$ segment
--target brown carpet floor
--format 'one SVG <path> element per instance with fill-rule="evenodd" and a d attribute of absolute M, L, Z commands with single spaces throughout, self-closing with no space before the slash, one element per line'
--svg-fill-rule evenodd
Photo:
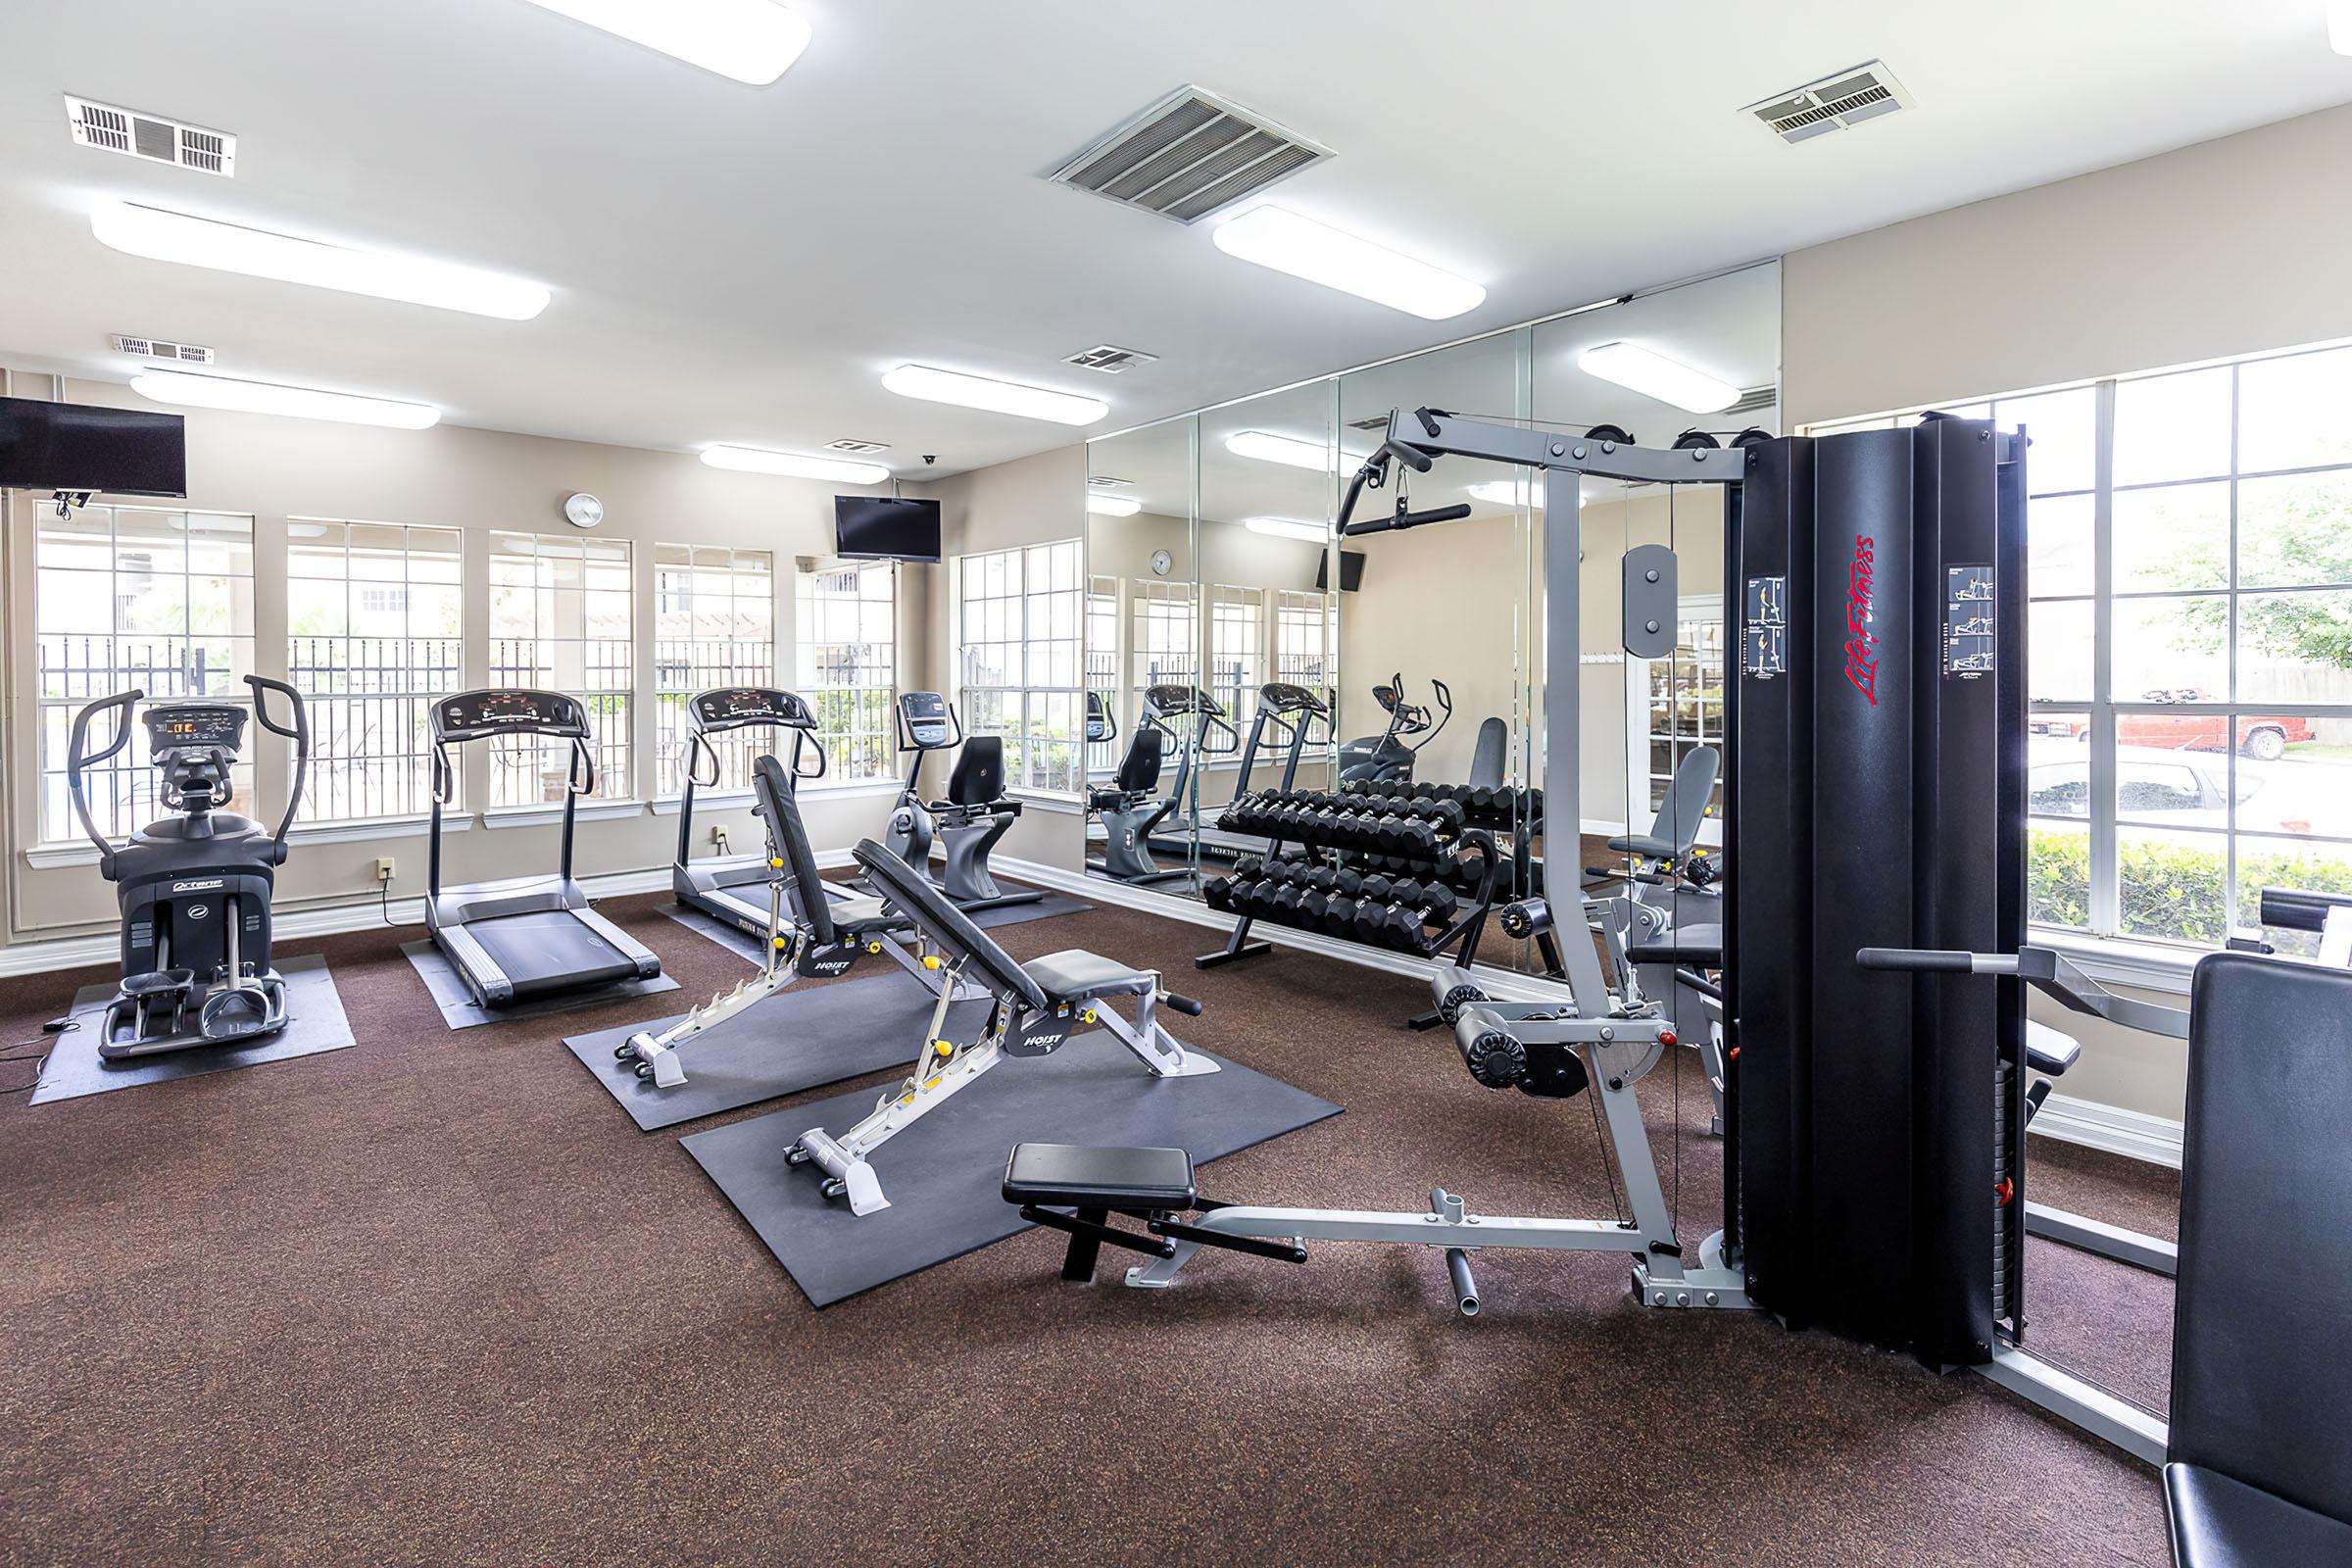
<path fill-rule="evenodd" d="M 874 1562 L 1563 1563 L 2156 1564 L 2166 1557 L 2155 1475 L 1984 1383 L 1745 1315 L 1644 1311 L 1614 1258 L 1489 1253 L 1478 1262 L 1485 1315 L 1457 1319 L 1437 1257 L 1393 1249 L 1321 1247 L 1307 1267 L 1206 1255 L 1167 1294 L 1059 1285 L 1060 1238 L 1034 1232 L 815 1313 L 669 1135 L 640 1135 L 559 1039 L 675 1007 L 675 996 L 451 1033 L 385 930 L 291 946 L 328 957 L 360 1041 L 349 1051 L 0 1113 L 7 1164 L 0 1277 L 13 1331 L 0 1360 L 1 1562 L 73 1564 Z M 1344 1115 L 1204 1168 L 1210 1195 L 1263 1201 L 1415 1207 L 1439 1180 L 1487 1212 L 1606 1212 L 1609 1199 L 1585 1107 L 1481 1091 L 1445 1041 L 1396 1027 L 1424 999 L 1415 983 L 1291 953 L 1196 976 L 1202 929 L 1109 909 L 1000 930 L 1016 956 L 1080 945 L 1161 968 L 1209 1004 L 1188 1037 L 1347 1105 Z M 1689 1052 L 1642 1086 L 1664 1159 L 1680 1082 L 1685 1240 L 1705 1234 L 1721 1197 L 1703 1092 Z M 694 994 L 733 980 L 741 963 L 638 898 L 607 906 Z M 0 1040 L 23 1040 L 95 970 L 0 983 Z"/>

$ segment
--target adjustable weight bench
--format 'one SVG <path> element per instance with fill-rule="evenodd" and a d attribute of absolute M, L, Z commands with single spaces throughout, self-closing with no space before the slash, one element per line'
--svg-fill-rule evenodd
<path fill-rule="evenodd" d="M 849 972 L 863 955 L 886 954 L 946 1003 L 979 997 L 978 991 L 959 988 L 946 972 L 945 960 L 920 947 L 912 953 L 893 939 L 916 932 L 915 922 L 875 897 L 827 897 L 788 775 L 773 755 L 760 755 L 754 761 L 755 813 L 765 823 L 769 870 L 769 915 L 760 971 L 727 991 L 716 994 L 664 1030 L 633 1032 L 613 1053 L 618 1061 L 635 1057 L 635 1076 L 661 1089 L 680 1087 L 688 1080 L 678 1050 L 686 1043 L 779 993 L 804 976 L 832 978 Z"/>
<path fill-rule="evenodd" d="M 1158 1005 L 1198 1016 L 1200 1004 L 1159 988 L 1159 975 L 1084 950 L 1066 950 L 1019 964 L 916 868 L 869 839 L 853 852 L 880 900 L 909 920 L 942 957 L 949 981 L 972 986 L 995 1003 L 978 1038 L 962 1042 L 941 1038 L 949 997 L 943 993 L 909 1076 L 880 1097 L 872 1113 L 838 1135 L 815 1127 L 803 1134 L 787 1155 L 791 1164 L 816 1166 L 827 1198 L 845 1198 L 858 1216 L 889 1206 L 869 1159 L 882 1145 L 1008 1056 L 1044 1056 L 1060 1048 L 1077 1028 L 1101 1026 L 1133 1052 L 1154 1077 L 1186 1077 L 1217 1072 L 1218 1063 L 1188 1049 L 1158 1022 Z M 1133 998 L 1133 1022 L 1103 1004 L 1117 997 Z"/>

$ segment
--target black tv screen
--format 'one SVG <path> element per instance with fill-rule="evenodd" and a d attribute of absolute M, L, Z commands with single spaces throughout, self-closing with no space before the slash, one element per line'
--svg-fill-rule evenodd
<path fill-rule="evenodd" d="M 0 398 L 0 487 L 47 491 L 80 491 L 174 498 L 186 495 L 184 419 L 175 415 L 17 398 Z"/>
<path fill-rule="evenodd" d="M 836 554 L 844 559 L 935 562 L 941 560 L 941 530 L 939 503 L 929 500 L 836 496 Z"/>
<path fill-rule="evenodd" d="M 1342 566 L 1342 592 L 1360 591 L 1365 555 L 1361 552 L 1341 551 L 1340 556 Z M 1320 590 L 1329 591 L 1329 554 L 1325 553 L 1319 558 L 1315 587 Z"/>

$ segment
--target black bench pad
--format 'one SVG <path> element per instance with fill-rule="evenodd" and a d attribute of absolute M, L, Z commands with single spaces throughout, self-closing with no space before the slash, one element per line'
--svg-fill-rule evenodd
<path fill-rule="evenodd" d="M 2064 1032 L 2030 1019 L 2027 1023 L 2025 1044 L 2029 1067 L 2033 1070 L 2053 1077 L 2063 1075 L 2079 1058 L 2082 1049 L 2081 1040 Z"/>
<path fill-rule="evenodd" d="M 1020 1143 L 1011 1150 L 1002 1187 L 1007 1203 L 1131 1211 L 1191 1209 L 1197 1200 L 1193 1163 L 1186 1150 L 1170 1148 L 1077 1146 L 1045 1143 Z"/>
<path fill-rule="evenodd" d="M 1721 926 L 1716 924 L 1692 924 L 1673 928 L 1651 941 L 1628 945 L 1627 959 L 1637 963 L 1673 963 L 1695 969 L 1719 969 L 1723 966 Z"/>
<path fill-rule="evenodd" d="M 2164 1476 L 2175 1561 L 2180 1568 L 2352 1568 L 2352 1526 L 2200 1466 L 2175 1462 L 2165 1467 Z"/>

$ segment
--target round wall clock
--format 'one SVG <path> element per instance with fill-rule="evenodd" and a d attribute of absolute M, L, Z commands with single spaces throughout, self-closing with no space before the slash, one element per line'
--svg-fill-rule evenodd
<path fill-rule="evenodd" d="M 572 525 L 584 529 L 594 528 L 604 519 L 605 512 L 602 502 L 594 495 L 583 492 L 570 495 L 564 504 L 564 514 Z"/>

